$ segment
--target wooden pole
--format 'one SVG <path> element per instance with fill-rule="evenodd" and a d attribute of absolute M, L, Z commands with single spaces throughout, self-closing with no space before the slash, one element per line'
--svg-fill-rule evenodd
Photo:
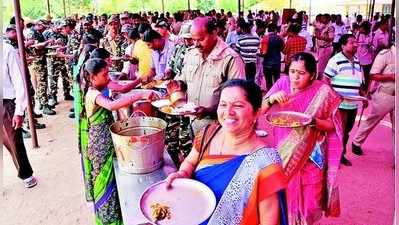
<path fill-rule="evenodd" d="M 394 32 L 393 28 L 395 24 L 394 16 L 395 12 L 394 9 L 395 11 L 395 0 L 392 0 L 391 7 L 391 13 L 390 22 L 389 39 L 389 45 L 391 45 L 391 43 L 395 40 L 391 40 L 393 39 L 393 32 Z"/>
<path fill-rule="evenodd" d="M 369 4 L 368 5 L 368 16 L 370 20 L 371 21 L 373 17 L 372 13 L 371 15 L 372 4 L 372 0 L 370 0 Z"/>
<path fill-rule="evenodd" d="M 162 12 L 165 13 L 165 11 L 164 0 L 161 1 L 162 5 Z"/>
<path fill-rule="evenodd" d="M 289 7 L 291 10 L 292 6 L 292 0 L 290 0 L 289 3 Z"/>
<path fill-rule="evenodd" d="M 47 0 L 47 9 L 48 15 L 51 15 L 50 4 L 49 0 Z"/>
<path fill-rule="evenodd" d="M 370 18 L 373 18 L 374 14 L 375 2 L 375 0 L 372 0 L 372 4 Z"/>
<path fill-rule="evenodd" d="M 29 78 L 28 69 L 26 58 L 25 48 L 24 43 L 23 28 L 21 25 L 21 15 L 20 4 L 19 0 L 13 0 L 14 4 L 14 14 L 16 23 L 16 27 L 18 43 L 18 48 L 21 59 L 22 72 L 23 76 L 24 83 L 24 87 L 26 91 L 28 100 L 28 104 L 27 108 L 29 121 L 29 125 L 30 127 L 32 144 L 33 148 L 38 148 L 38 143 L 36 130 L 34 125 L 33 110 L 30 93 L 29 90 L 28 86 L 28 82 L 27 82 Z"/>
<path fill-rule="evenodd" d="M 241 0 L 238 0 L 238 17 L 240 15 L 241 9 Z"/>
<path fill-rule="evenodd" d="M 367 0 L 367 5 L 366 10 L 367 20 L 371 22 L 370 17 L 370 4 L 369 0 Z"/>
<path fill-rule="evenodd" d="M 68 14 L 71 15 L 71 5 L 70 7 L 71 3 L 70 5 L 70 0 L 67 0 L 68 8 Z"/>
<path fill-rule="evenodd" d="M 68 17 L 67 16 L 66 11 L 66 7 L 65 0 L 63 0 L 63 4 L 64 18 Z"/>
<path fill-rule="evenodd" d="M 187 1 L 188 7 L 188 11 L 192 10 L 190 8 L 190 0 Z"/>

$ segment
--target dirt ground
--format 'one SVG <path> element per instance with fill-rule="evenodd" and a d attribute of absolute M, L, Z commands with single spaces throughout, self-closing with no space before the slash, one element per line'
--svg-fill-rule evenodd
<path fill-rule="evenodd" d="M 24 188 L 21 181 L 16 176 L 16 171 L 7 150 L 3 148 L 3 182 L 2 199 L 0 205 L 3 209 L 0 215 L 0 224 L 9 225 L 87 225 L 94 224 L 94 217 L 84 199 L 82 174 L 79 154 L 77 150 L 77 143 L 73 120 L 67 117 L 71 103 L 62 102 L 56 109 L 57 116 L 49 116 L 38 120 L 46 123 L 47 128 L 43 130 L 38 130 L 38 136 L 40 148 L 32 150 L 30 138 L 25 141 L 28 151 L 28 155 L 34 170 L 34 174 L 38 179 L 38 185 L 31 189 Z M 394 198 L 394 185 L 393 152 L 392 137 L 388 122 L 383 122 L 372 132 L 364 147 L 365 155 L 360 157 L 354 155 L 349 151 L 348 157 L 353 163 L 353 167 L 341 167 L 338 180 L 340 186 L 341 206 L 342 215 L 338 218 L 323 218 L 319 225 L 391 225 L 393 220 Z M 353 129 L 352 135 L 357 130 Z"/>

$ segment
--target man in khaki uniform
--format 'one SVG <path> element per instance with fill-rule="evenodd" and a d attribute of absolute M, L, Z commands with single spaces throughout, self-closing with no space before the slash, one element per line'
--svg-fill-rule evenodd
<path fill-rule="evenodd" d="M 197 119 L 192 124 L 195 135 L 200 129 L 216 119 L 216 111 L 220 95 L 221 84 L 227 80 L 236 78 L 245 79 L 245 69 L 243 61 L 239 55 L 217 36 L 216 29 L 216 23 L 207 17 L 198 17 L 193 22 L 191 29 L 191 33 L 195 48 L 188 48 L 184 61 L 184 66 L 180 75 L 175 77 L 176 80 L 181 80 L 186 82 L 188 86 L 187 95 L 188 93 L 188 101 L 195 103 L 198 107 L 196 111 Z"/>
<path fill-rule="evenodd" d="M 396 50 L 395 45 L 392 45 L 390 49 L 386 49 L 381 51 L 377 56 L 374 62 L 370 72 L 372 80 L 380 82 L 375 92 L 373 93 L 371 102 L 370 103 L 371 107 L 371 111 L 369 115 L 366 120 L 361 122 L 360 126 L 353 140 L 352 145 L 352 149 L 353 153 L 358 155 L 362 155 L 363 153 L 361 146 L 365 141 L 368 136 L 377 124 L 384 118 L 387 113 L 390 113 L 390 116 L 392 124 L 392 129 L 394 132 L 394 115 L 395 93 L 395 64 Z"/>

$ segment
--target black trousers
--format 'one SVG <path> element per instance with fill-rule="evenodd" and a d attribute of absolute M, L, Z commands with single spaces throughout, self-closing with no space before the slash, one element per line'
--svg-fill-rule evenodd
<path fill-rule="evenodd" d="M 280 77 L 280 71 L 281 65 L 279 64 L 275 65 L 263 65 L 263 72 L 265 77 L 266 83 L 267 91 L 270 90 L 273 85 Z"/>
<path fill-rule="evenodd" d="M 372 65 L 373 64 L 368 64 L 370 65 L 361 65 L 361 67 L 363 71 L 365 81 L 365 85 L 367 91 L 368 90 L 370 83 L 370 73 Z"/>
<path fill-rule="evenodd" d="M 15 109 L 15 104 L 13 100 L 3 99 L 3 143 L 10 153 L 12 157 L 15 166 L 18 172 L 18 177 L 22 179 L 28 178 L 33 175 L 33 171 L 27 156 L 26 149 L 23 141 L 22 132 L 22 127 L 15 130 L 12 126 L 12 120 L 14 115 Z"/>
<path fill-rule="evenodd" d="M 349 134 L 352 129 L 354 125 L 357 113 L 357 109 L 350 109 L 352 110 L 346 109 L 339 109 L 339 112 L 342 120 L 343 136 L 343 155 L 346 154 L 346 146 L 349 138 Z"/>
<path fill-rule="evenodd" d="M 256 63 L 254 62 L 252 63 L 245 63 L 245 70 L 246 76 L 246 80 L 250 80 L 253 81 L 255 80 L 256 70 Z"/>

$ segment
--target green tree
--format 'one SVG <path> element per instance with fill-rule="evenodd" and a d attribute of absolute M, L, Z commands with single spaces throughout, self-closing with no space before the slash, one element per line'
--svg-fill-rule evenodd
<path fill-rule="evenodd" d="M 106 14 L 119 13 L 125 11 L 133 12 L 146 11 L 162 11 L 162 7 L 161 0 L 91 0 L 65 0 L 67 15 L 77 14 L 79 15 L 86 14 L 90 12 L 96 14 L 108 13 Z M 232 11 L 234 14 L 237 10 L 237 0 L 191 0 L 190 3 L 192 9 L 199 9 L 203 12 L 207 12 L 212 9 L 218 10 L 222 8 L 226 11 Z M 37 19 L 44 18 L 47 14 L 47 0 L 21 0 L 22 17 L 29 19 Z M 187 0 L 164 0 L 165 10 L 171 13 L 181 10 L 187 10 Z M 63 0 L 49 0 L 51 15 L 53 18 L 64 17 Z M 3 0 L 3 21 L 8 24 L 9 18 L 13 16 L 13 4 L 11 0 Z M 265 2 L 258 0 L 245 0 L 245 9 L 249 9 L 250 7 L 258 2 Z"/>
<path fill-rule="evenodd" d="M 198 9 L 204 12 L 207 12 L 215 8 L 215 1 L 213 0 L 197 0 L 197 9 Z"/>

